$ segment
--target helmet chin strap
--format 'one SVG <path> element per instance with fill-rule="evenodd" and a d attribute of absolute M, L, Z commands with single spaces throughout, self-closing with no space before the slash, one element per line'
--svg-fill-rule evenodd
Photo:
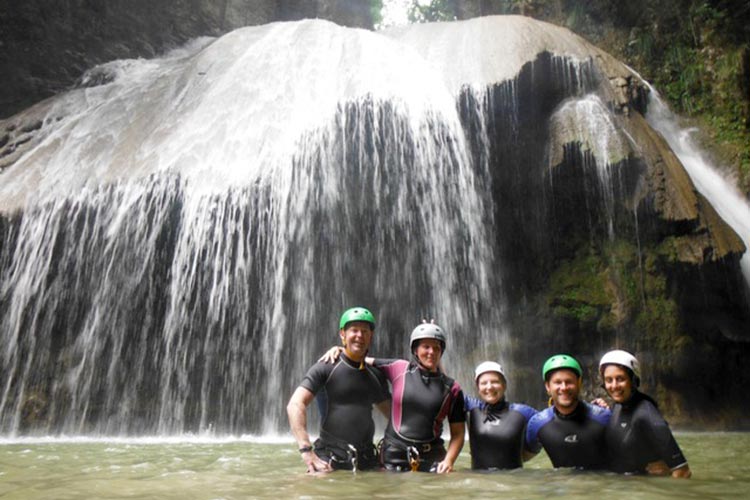
<path fill-rule="evenodd" d="M 412 352 L 412 359 L 416 362 L 419 367 L 425 370 L 428 370 L 421 361 L 417 355 L 416 350 L 415 348 Z"/>

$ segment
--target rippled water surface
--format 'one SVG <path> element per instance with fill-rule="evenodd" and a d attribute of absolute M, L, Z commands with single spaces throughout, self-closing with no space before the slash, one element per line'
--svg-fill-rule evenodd
<path fill-rule="evenodd" d="M 695 477 L 688 481 L 554 470 L 543 454 L 532 460 L 524 470 L 483 474 L 469 471 L 468 450 L 464 450 L 457 464 L 457 471 L 447 476 L 418 473 L 392 474 L 377 472 L 353 473 L 341 471 L 322 477 L 305 476 L 295 445 L 267 443 L 248 440 L 219 441 L 197 440 L 139 440 L 85 441 L 78 440 L 6 441 L 0 444 L 0 497 L 11 499 L 81 499 L 85 498 L 132 499 L 350 498 L 355 497 L 390 498 L 530 498 L 551 497 L 602 498 L 738 498 L 750 495 L 750 433 L 691 433 L 678 435 L 678 440 L 690 462 Z"/>

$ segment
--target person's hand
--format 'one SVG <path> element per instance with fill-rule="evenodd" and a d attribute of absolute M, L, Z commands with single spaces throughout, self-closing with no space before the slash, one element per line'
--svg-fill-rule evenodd
<path fill-rule="evenodd" d="M 593 400 L 592 399 L 591 404 L 607 409 L 611 409 L 610 408 L 606 401 L 602 398 L 597 398 Z"/>
<path fill-rule="evenodd" d="M 312 451 L 306 451 L 301 454 L 302 460 L 306 463 L 307 467 L 307 474 L 318 474 L 330 472 L 332 471 L 330 464 L 326 462 L 319 457 Z"/>
<path fill-rule="evenodd" d="M 453 463 L 446 459 L 438 463 L 436 472 L 439 474 L 448 473 L 453 471 Z"/>
<path fill-rule="evenodd" d="M 683 466 L 678 468 L 671 471 L 671 476 L 674 478 L 680 478 L 687 479 L 691 477 L 692 473 L 688 465 L 686 464 Z"/>
<path fill-rule="evenodd" d="M 671 474 L 671 470 L 664 461 L 656 461 L 647 463 L 646 470 L 649 475 L 663 476 L 667 476 Z"/>
<path fill-rule="evenodd" d="M 325 353 L 318 361 L 323 363 L 330 364 L 335 363 L 338 358 L 340 354 L 344 349 L 343 347 L 339 346 L 334 346 Z"/>

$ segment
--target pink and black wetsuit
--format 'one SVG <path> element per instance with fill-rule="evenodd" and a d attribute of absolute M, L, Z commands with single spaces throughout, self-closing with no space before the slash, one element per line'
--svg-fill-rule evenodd
<path fill-rule="evenodd" d="M 417 363 L 398 359 L 376 359 L 375 364 L 392 384 L 392 409 L 381 452 L 381 461 L 388 470 L 410 470 L 410 458 L 415 458 L 414 453 L 419 461 L 419 470 L 430 471 L 445 457 L 446 451 L 441 437 L 445 418 L 451 423 L 465 422 L 464 397 L 459 384 L 442 373 L 432 373 L 420 368 Z"/>

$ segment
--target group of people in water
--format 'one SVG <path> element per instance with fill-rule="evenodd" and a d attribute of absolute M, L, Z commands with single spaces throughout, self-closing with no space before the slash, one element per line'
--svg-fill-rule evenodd
<path fill-rule="evenodd" d="M 577 360 L 566 354 L 553 355 L 543 364 L 542 375 L 551 406 L 540 411 L 523 404 L 507 402 L 505 395 L 508 382 L 503 367 L 495 361 L 484 361 L 476 367 L 474 381 L 478 398 L 465 395 L 458 383 L 442 371 L 441 358 L 447 346 L 447 334 L 438 324 L 423 322 L 410 335 L 411 360 L 371 358 L 368 354 L 376 324 L 374 315 L 367 308 L 355 307 L 344 312 L 340 319 L 339 332 L 342 346 L 333 347 L 310 369 L 292 395 L 287 407 L 290 426 L 309 473 L 323 473 L 338 469 L 355 470 L 376 469 L 446 473 L 451 471 L 462 448 L 468 422 L 472 470 L 499 470 L 519 468 L 543 448 L 554 466 L 591 470 L 608 470 L 620 473 L 664 475 L 687 478 L 692 471 L 653 399 L 639 391 L 641 373 L 638 359 L 624 350 L 614 350 L 605 354 L 598 365 L 603 385 L 613 404 L 611 408 L 601 397 L 590 403 L 580 399 L 583 371 Z M 319 437 L 313 444 L 307 429 L 306 410 L 316 399 L 322 417 Z M 376 448 L 373 442 L 375 426 L 372 416 L 373 405 L 388 419 L 384 437 Z M 450 437 L 447 447 L 441 438 L 446 417 L 449 425 Z"/>

